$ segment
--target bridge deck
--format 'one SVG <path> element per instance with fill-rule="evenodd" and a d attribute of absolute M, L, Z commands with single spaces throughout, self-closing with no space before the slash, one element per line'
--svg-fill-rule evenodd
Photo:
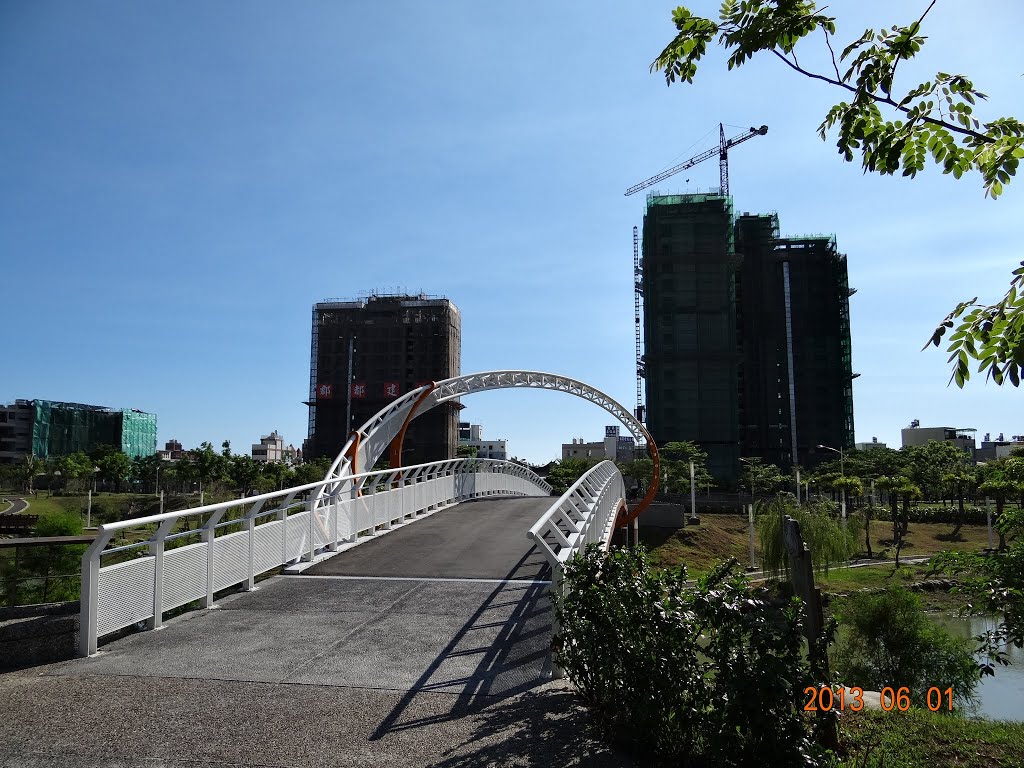
<path fill-rule="evenodd" d="M 303 572 L 309 575 L 331 575 L 442 578 L 514 579 L 548 580 L 551 574 L 546 561 L 526 537 L 526 532 L 551 505 L 552 497 L 538 498 L 482 499 L 466 502 L 362 544 L 342 554 L 324 561 Z"/>
<path fill-rule="evenodd" d="M 315 567 L 316 575 L 275 578 L 262 582 L 256 592 L 228 596 L 217 609 L 190 613 L 169 621 L 161 631 L 135 633 L 102 646 L 100 655 L 0 676 L 0 765 L 67 767 L 254 765 L 331 766 L 624 765 L 586 740 L 578 707 L 560 684 L 545 683 L 551 629 L 547 585 L 533 579 L 541 573 L 524 532 L 550 502 L 549 498 L 463 504 L 359 546 Z M 451 580 L 453 558 L 463 563 L 461 580 Z M 497 531 L 506 531 L 494 547 L 484 542 Z"/>

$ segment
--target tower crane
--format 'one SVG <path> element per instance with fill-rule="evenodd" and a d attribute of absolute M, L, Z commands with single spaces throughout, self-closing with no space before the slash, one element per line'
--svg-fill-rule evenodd
<path fill-rule="evenodd" d="M 690 168 L 717 155 L 719 156 L 721 194 L 726 197 L 729 193 L 728 166 L 728 150 L 758 135 L 765 135 L 769 129 L 764 124 L 759 128 L 752 127 L 744 133 L 727 140 L 725 139 L 723 126 L 720 122 L 720 143 L 718 147 L 712 148 L 627 189 L 624 195 L 628 196 L 647 188 L 682 171 Z"/>
<path fill-rule="evenodd" d="M 764 124 L 759 128 L 752 127 L 744 133 L 727 140 L 724 135 L 724 126 L 720 123 L 720 143 L 718 147 L 708 150 L 658 174 L 626 190 L 625 195 L 629 196 L 715 156 L 719 155 L 721 193 L 724 197 L 729 195 L 728 166 L 728 150 L 758 135 L 765 135 L 769 129 Z M 641 298 L 643 294 L 642 265 L 639 246 L 638 229 L 634 226 L 633 230 L 635 303 L 635 337 L 637 401 L 635 414 L 638 420 L 645 421 L 642 403 L 642 379 L 646 377 L 645 363 L 642 353 L 642 329 Z"/>

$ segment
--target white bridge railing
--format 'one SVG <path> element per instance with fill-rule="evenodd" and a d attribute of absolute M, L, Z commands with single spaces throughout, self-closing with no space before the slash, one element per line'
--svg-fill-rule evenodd
<path fill-rule="evenodd" d="M 100 637 L 144 621 L 150 629 L 161 626 L 164 613 L 199 600 L 203 608 L 213 606 L 215 592 L 237 585 L 251 591 L 257 576 L 287 563 L 312 559 L 321 551 L 337 551 L 340 544 L 353 543 L 362 535 L 373 535 L 466 500 L 486 496 L 522 496 L 550 494 L 551 487 L 532 471 L 512 463 L 493 460 L 460 459 L 332 478 L 268 494 L 104 525 L 82 558 L 80 655 L 95 654 Z"/>
<path fill-rule="evenodd" d="M 591 543 L 600 543 L 606 550 L 610 543 L 617 515 L 625 505 L 625 491 L 623 478 L 613 461 L 606 460 L 594 466 L 570 487 L 526 533 L 544 554 L 552 567 L 552 581 L 555 586 L 560 584 L 563 564 Z"/>

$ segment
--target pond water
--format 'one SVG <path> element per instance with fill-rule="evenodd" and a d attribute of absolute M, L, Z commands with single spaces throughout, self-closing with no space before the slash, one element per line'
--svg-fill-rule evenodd
<path fill-rule="evenodd" d="M 976 690 L 976 695 L 980 702 L 976 714 L 996 719 L 1024 721 L 1024 650 L 1010 646 L 1008 655 L 1011 665 L 1007 667 L 997 665 L 995 677 L 983 677 Z M 997 621 L 990 617 L 964 617 L 946 614 L 929 614 L 929 618 L 952 635 L 973 641 L 974 637 L 996 626 Z"/>

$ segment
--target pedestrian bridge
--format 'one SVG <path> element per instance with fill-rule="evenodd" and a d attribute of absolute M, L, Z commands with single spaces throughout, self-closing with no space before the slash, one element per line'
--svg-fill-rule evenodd
<path fill-rule="evenodd" d="M 643 427 L 627 410 L 606 395 L 578 381 L 553 374 L 524 371 L 500 371 L 458 377 L 419 388 L 398 399 L 353 433 L 323 480 L 282 491 L 102 526 L 83 558 L 80 645 L 83 657 L 97 653 L 100 639 L 133 626 L 160 629 L 167 614 L 189 607 L 212 608 L 227 590 L 254 591 L 261 575 L 281 568 L 313 578 L 478 579 L 503 582 L 559 583 L 561 564 L 592 541 L 608 546 L 614 529 L 633 523 L 657 487 L 657 454 Z M 646 499 L 631 510 L 626 509 L 623 480 L 614 464 L 606 461 L 594 467 L 558 499 L 551 499 L 549 485 L 529 469 L 511 462 L 463 459 L 367 472 L 387 450 L 392 459 L 398 458 L 407 425 L 418 415 L 446 401 L 489 389 L 526 387 L 560 391 L 592 401 L 614 415 L 651 448 L 656 470 Z"/>

